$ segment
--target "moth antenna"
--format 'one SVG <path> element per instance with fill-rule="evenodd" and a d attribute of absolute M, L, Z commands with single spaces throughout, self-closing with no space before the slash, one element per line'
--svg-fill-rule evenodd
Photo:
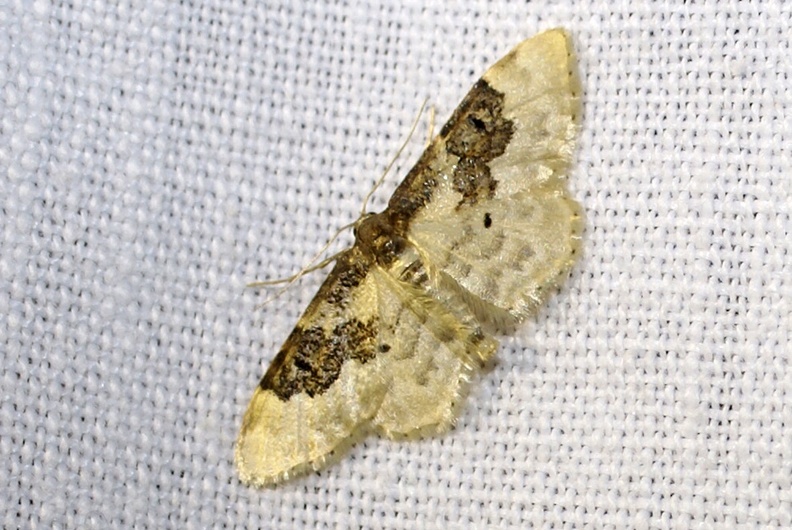
<path fill-rule="evenodd" d="M 347 224 L 338 229 L 335 233 L 312 258 L 305 266 L 296 273 L 287 277 L 269 280 L 249 282 L 247 288 L 259 288 L 268 287 L 285 283 L 286 285 L 264 301 L 257 308 L 264 306 L 280 296 L 295 282 L 305 275 L 316 270 L 323 268 L 336 259 L 343 251 L 337 253 L 314 265 L 315 261 L 324 253 L 343 231 L 356 225 L 365 214 L 367 204 L 373 194 L 383 181 L 407 145 L 415 131 L 428 101 L 428 97 L 423 101 L 406 138 L 377 181 L 365 198 L 360 216 L 356 221 Z M 427 147 L 431 141 L 434 124 L 434 107 L 430 108 L 429 137 Z"/>
<path fill-rule="evenodd" d="M 272 280 L 251 282 L 247 284 L 247 288 L 261 288 L 285 283 L 286 285 L 277 291 L 260 304 L 256 306 L 256 309 L 260 309 L 280 296 L 285 292 L 299 279 L 309 273 L 325 267 L 334 261 L 347 250 L 342 250 L 332 255 L 316 264 L 304 267 L 296 273 L 288 277 Z M 332 240 L 327 243 L 322 251 L 323 252 Z M 349 225 L 342 228 L 341 230 L 348 228 Z M 321 252 L 312 260 L 313 262 Z"/>
<path fill-rule="evenodd" d="M 431 143 L 434 136 L 435 116 L 435 108 L 433 105 L 429 107 L 429 119 L 427 139 L 425 145 L 425 149 L 429 147 Z"/>
<path fill-rule="evenodd" d="M 271 280 L 258 281 L 250 282 L 245 286 L 249 288 L 261 288 L 285 283 L 290 284 L 306 274 L 322 268 L 337 258 L 343 251 L 334 254 L 320 263 L 315 265 L 314 262 L 324 253 L 343 231 L 355 225 L 357 221 L 347 224 L 339 228 L 336 232 L 309 261 L 306 265 L 301 268 L 298 272 L 290 276 Z"/>
<path fill-rule="evenodd" d="M 383 182 L 385 178 L 407 145 L 417 127 L 428 101 L 428 97 L 423 100 L 423 102 L 413 122 L 409 132 L 406 138 L 397 151 L 379 178 L 364 199 L 360 215 L 360 217 L 365 216 L 367 205 L 374 193 Z M 433 126 L 433 113 L 432 111 L 432 128 Z"/>

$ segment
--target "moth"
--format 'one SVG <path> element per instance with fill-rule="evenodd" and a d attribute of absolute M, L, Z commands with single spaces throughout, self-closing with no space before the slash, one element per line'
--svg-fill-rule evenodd
<path fill-rule="evenodd" d="M 531 314 L 566 277 L 581 251 L 582 211 L 566 190 L 565 177 L 574 150 L 580 109 L 580 87 L 570 38 L 564 30 L 555 28 L 523 42 L 493 66 L 475 84 L 394 193 L 383 212 L 363 215 L 355 224 L 355 245 L 338 255 L 333 268 L 260 381 L 245 413 L 234 456 L 242 482 L 266 486 L 321 467 L 366 433 L 374 432 L 393 439 L 445 431 L 453 424 L 471 376 L 496 352 L 496 335 L 512 329 Z"/>

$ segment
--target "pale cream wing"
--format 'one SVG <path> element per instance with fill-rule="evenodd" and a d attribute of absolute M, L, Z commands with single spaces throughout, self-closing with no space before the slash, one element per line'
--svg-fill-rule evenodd
<path fill-rule="evenodd" d="M 462 209 L 454 219 L 420 220 L 412 225 L 410 237 L 428 262 L 452 278 L 457 284 L 489 305 L 479 312 L 496 325 L 508 328 L 535 310 L 544 300 L 550 289 L 560 284 L 574 263 L 580 251 L 581 215 L 577 204 L 568 197 L 564 189 L 556 184 L 547 184 L 506 197 L 479 202 Z"/>
<path fill-rule="evenodd" d="M 574 149 L 579 107 L 579 86 L 573 53 L 568 36 L 563 30 L 551 30 L 522 43 L 491 68 L 471 90 L 389 203 L 393 218 L 402 220 L 407 238 L 421 251 L 424 259 L 483 302 L 482 310 L 496 321 L 509 325 L 526 317 L 544 298 L 544 294 L 568 272 L 580 252 L 581 210 L 566 190 L 565 173 Z M 420 202 L 409 199 L 418 195 Z"/>
<path fill-rule="evenodd" d="M 379 285 L 369 269 L 371 265 L 356 247 L 339 257 L 335 267 L 297 324 L 256 389 L 244 417 L 236 448 L 236 462 L 241 479 L 248 484 L 263 485 L 275 483 L 305 471 L 318 468 L 335 452 L 341 452 L 377 411 L 387 389 L 387 380 L 383 373 L 384 360 L 380 353 Z"/>
<path fill-rule="evenodd" d="M 574 153 L 579 120 L 581 92 L 576 60 L 569 35 L 563 29 L 555 29 L 541 34 L 520 44 L 487 71 L 482 79 L 503 96 L 502 109 L 503 117 L 513 123 L 513 133 L 504 153 L 491 161 L 488 165 L 493 179 L 498 182 L 495 192 L 495 197 L 507 197 L 519 191 L 547 185 L 565 178 L 565 173 Z"/>
<path fill-rule="evenodd" d="M 510 196 L 521 191 L 563 180 L 574 150 L 580 110 L 580 89 L 574 54 L 568 34 L 563 29 L 554 29 L 529 39 L 520 44 L 488 70 L 469 92 L 389 201 L 388 210 L 393 218 L 408 224 L 415 218 L 434 219 L 453 217 L 464 206 L 484 199 Z"/>
<path fill-rule="evenodd" d="M 436 278 L 423 264 L 414 248 L 407 247 L 398 260 L 385 269 L 375 269 L 374 274 L 381 286 L 380 314 L 383 323 L 381 330 L 382 343 L 389 345 L 388 353 L 383 355 L 383 371 L 388 374 L 388 389 L 373 422 L 379 432 L 389 437 L 416 435 L 439 432 L 448 428 L 453 422 L 464 395 L 471 371 L 494 354 L 498 343 L 483 331 L 460 296 L 452 290 L 437 289 Z"/>

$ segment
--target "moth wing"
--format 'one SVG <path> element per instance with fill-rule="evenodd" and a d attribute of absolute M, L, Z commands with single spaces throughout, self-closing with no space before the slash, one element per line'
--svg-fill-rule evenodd
<path fill-rule="evenodd" d="M 544 300 L 544 294 L 567 273 L 579 254 L 582 217 L 579 206 L 566 191 L 565 174 L 574 150 L 579 110 L 579 85 L 569 36 L 562 30 L 551 30 L 522 43 L 487 71 L 462 102 L 417 166 L 433 171 L 413 171 L 388 206 L 409 213 L 406 232 L 411 242 L 423 251 L 423 258 L 477 298 L 472 302 L 489 318 L 508 327 L 523 319 Z M 420 207 L 412 207 L 405 196 L 425 189 Z"/>
<path fill-rule="evenodd" d="M 570 36 L 561 28 L 542 33 L 521 43 L 488 70 L 481 79 L 503 95 L 502 110 L 504 117 L 514 124 L 512 137 L 504 153 L 488 163 L 493 179 L 498 182 L 495 192 L 496 197 L 506 197 L 522 191 L 557 183 L 563 187 L 566 172 L 574 153 L 579 125 L 581 91 L 576 62 Z"/>
<path fill-rule="evenodd" d="M 367 262 L 357 248 L 353 248 L 338 259 L 336 265 L 310 304 L 257 387 L 244 416 L 235 452 L 238 471 L 243 482 L 258 485 L 273 484 L 310 469 L 318 469 L 334 452 L 339 453 L 377 411 L 388 387 L 382 371 L 383 359 L 376 354 L 379 349 L 379 286 Z"/>
<path fill-rule="evenodd" d="M 394 274 L 413 265 L 419 254 L 409 249 L 404 258 L 388 269 L 367 263 L 355 269 L 363 260 L 356 247 L 342 257 L 300 320 L 256 390 L 244 418 L 236 449 L 237 466 L 243 482 L 259 485 L 272 484 L 310 469 L 318 469 L 334 456 L 340 454 L 372 425 L 381 433 L 390 437 L 442 430 L 451 424 L 470 372 L 476 364 L 494 353 L 497 342 L 477 328 L 463 303 L 448 292 L 441 301 Z"/>
<path fill-rule="evenodd" d="M 379 432 L 390 438 L 443 431 L 451 425 L 461 404 L 471 372 L 494 353 L 498 342 L 483 332 L 458 292 L 437 285 L 437 278 L 433 271 L 425 269 L 415 249 L 407 249 L 397 262 L 377 274 L 382 285 L 379 293 L 388 293 L 389 298 L 383 298 L 381 305 L 383 343 L 390 346 L 389 351 L 383 355 L 383 372 L 388 374 L 388 389 L 377 413 L 372 422 Z"/>
<path fill-rule="evenodd" d="M 571 268 L 580 252 L 580 232 L 582 228 L 582 218 L 578 206 L 559 185 L 549 184 L 506 197 L 479 202 L 464 209 L 453 219 L 426 219 L 413 224 L 410 236 L 429 262 L 457 284 L 483 302 L 479 307 L 479 314 L 499 327 L 507 328 L 523 319 L 540 305 L 552 288 L 559 285 Z"/>

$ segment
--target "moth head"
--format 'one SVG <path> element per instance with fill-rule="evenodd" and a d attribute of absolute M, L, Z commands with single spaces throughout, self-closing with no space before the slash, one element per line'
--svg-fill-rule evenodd
<path fill-rule="evenodd" d="M 362 214 L 354 224 L 353 227 L 353 234 L 357 240 L 359 235 L 360 226 L 365 223 L 365 222 L 376 214 L 369 212 L 367 212 Z"/>
<path fill-rule="evenodd" d="M 388 215 L 383 212 L 376 214 L 367 213 L 358 220 L 354 227 L 354 234 L 358 245 L 375 257 L 378 262 L 385 264 L 389 263 L 403 251 L 406 242 L 403 237 L 397 234 Z"/>

